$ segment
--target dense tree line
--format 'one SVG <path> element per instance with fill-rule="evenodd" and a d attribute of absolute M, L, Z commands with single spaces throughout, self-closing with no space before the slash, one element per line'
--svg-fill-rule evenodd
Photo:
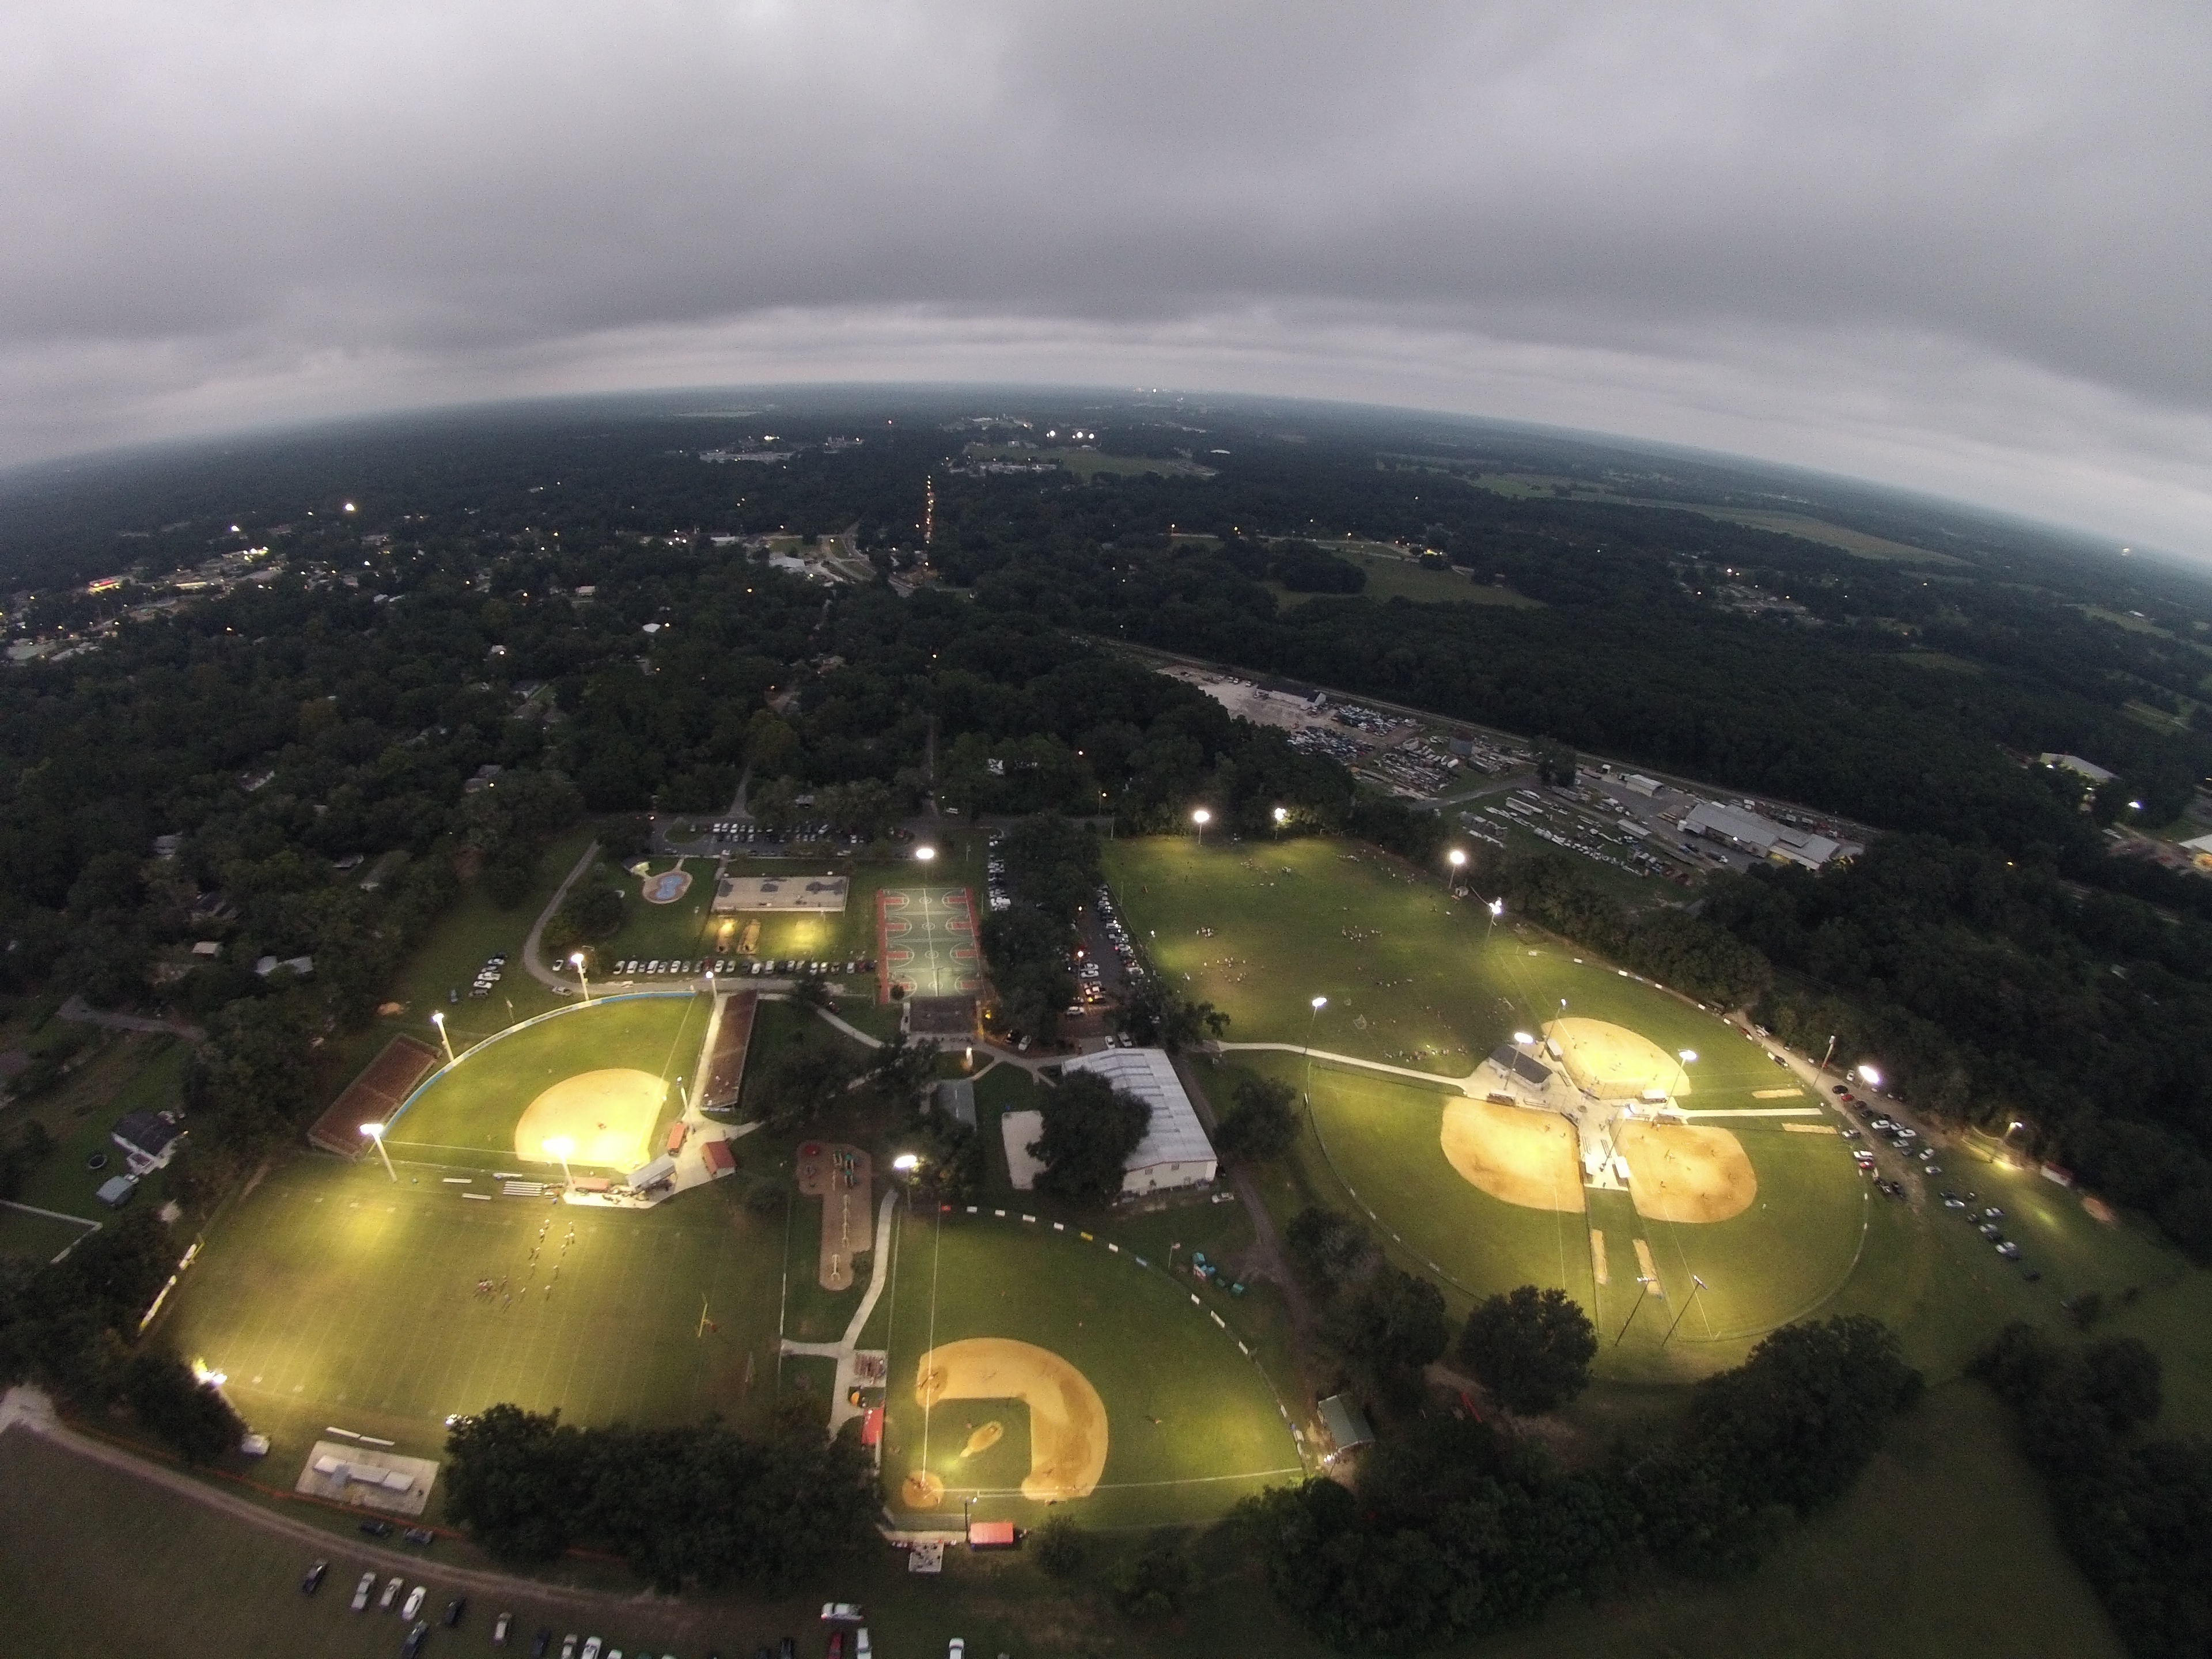
<path fill-rule="evenodd" d="M 831 1441 L 795 1415 L 773 1438 L 754 1440 L 718 1423 L 671 1429 L 581 1428 L 504 1403 L 455 1425 L 447 1440 L 446 1512 L 498 1560 L 519 1565 L 548 1561 L 574 1546 L 617 1553 L 640 1577 L 664 1592 L 747 1583 L 778 1589 L 854 1553 L 871 1538 L 878 1501 L 871 1461 L 851 1436 Z"/>
<path fill-rule="evenodd" d="M 2212 1646 L 2212 1448 L 2198 1438 L 2144 1441 L 2137 1432 L 2154 1422 L 2161 1405 L 2160 1367 L 2155 1355 L 2135 1338 L 2112 1339 L 2079 1346 L 2062 1346 L 2024 1324 L 2008 1327 L 1978 1357 L 1972 1369 L 2015 1411 L 2021 1449 L 2049 1482 L 2059 1535 L 2099 1595 L 2129 1650 L 2141 1659 L 2194 1659 Z"/>
<path fill-rule="evenodd" d="M 1400 1652 L 1430 1647 L 1535 1618 L 1563 1597 L 1595 1598 L 1654 1568 L 1705 1577 L 1748 1571 L 1781 1534 L 1780 1522 L 1814 1514 L 1842 1495 L 1880 1446 L 1886 1419 L 1917 1398 L 1920 1377 L 1899 1359 L 1893 1335 L 1874 1320 L 1844 1318 L 1784 1328 L 1765 1339 L 1741 1366 L 1699 1383 L 1679 1428 L 1626 1437 L 1598 1467 L 1565 1468 L 1537 1441 L 1510 1437 L 1473 1419 L 1422 1420 L 1364 1453 L 1352 1486 L 1320 1478 L 1244 1501 L 1237 1516 L 1261 1556 L 1276 1600 L 1316 1635 L 1339 1647 Z"/>

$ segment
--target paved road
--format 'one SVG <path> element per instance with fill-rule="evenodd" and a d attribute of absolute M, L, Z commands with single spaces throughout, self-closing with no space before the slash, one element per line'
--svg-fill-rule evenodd
<path fill-rule="evenodd" d="M 544 930 L 559 909 L 572 885 L 589 870 L 599 854 L 599 844 L 595 841 L 588 846 L 540 913 L 526 938 L 522 953 L 525 969 L 542 983 L 564 996 L 573 988 L 567 981 L 546 967 L 541 956 Z"/>

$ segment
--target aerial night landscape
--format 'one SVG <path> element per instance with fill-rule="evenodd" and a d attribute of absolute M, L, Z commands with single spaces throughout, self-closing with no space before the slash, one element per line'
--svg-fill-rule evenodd
<path fill-rule="evenodd" d="M 1155 5 L 606 3 L 0 7 L 0 1658 L 1316 1659 L 2212 1659 L 2212 13 L 2166 3 Z"/>

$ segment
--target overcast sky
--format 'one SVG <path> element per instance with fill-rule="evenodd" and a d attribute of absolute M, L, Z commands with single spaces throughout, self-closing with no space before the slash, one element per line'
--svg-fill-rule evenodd
<path fill-rule="evenodd" d="M 1382 5 L 656 3 L 0 0 L 0 463 L 277 420 L 524 394 L 808 380 L 1021 380 L 1334 397 L 1563 424 L 1755 455 L 1905 484 L 2212 556 L 2212 6 L 2098 3 L 1655 0 Z"/>

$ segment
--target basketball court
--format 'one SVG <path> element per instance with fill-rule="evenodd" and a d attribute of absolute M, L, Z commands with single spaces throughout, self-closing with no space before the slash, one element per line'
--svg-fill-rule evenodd
<path fill-rule="evenodd" d="M 972 902 L 968 889 L 955 887 L 883 888 L 878 896 L 878 959 L 882 993 L 887 999 L 895 986 L 907 997 L 946 997 L 975 993 L 981 989 L 980 962 Z"/>

